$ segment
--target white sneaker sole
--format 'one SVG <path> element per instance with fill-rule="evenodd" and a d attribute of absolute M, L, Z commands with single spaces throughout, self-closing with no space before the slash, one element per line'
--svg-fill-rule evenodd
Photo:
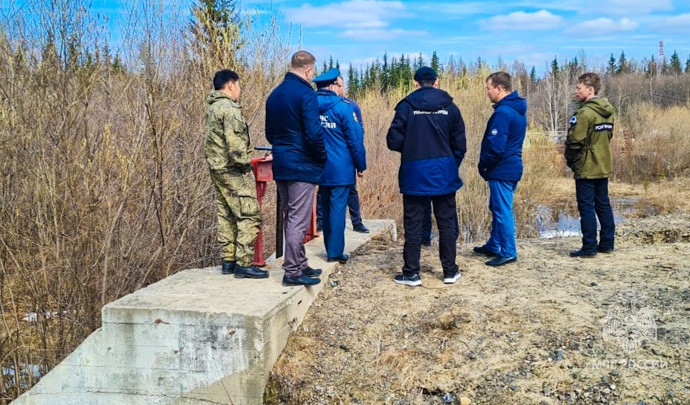
<path fill-rule="evenodd" d="M 443 279 L 444 284 L 453 284 L 457 282 L 461 277 L 461 273 L 459 271 L 454 277 L 446 278 Z"/>
<path fill-rule="evenodd" d="M 412 286 L 421 286 L 422 284 L 421 280 L 411 281 L 413 280 L 405 280 L 401 281 L 397 280 L 394 279 L 395 283 L 403 285 Z"/>

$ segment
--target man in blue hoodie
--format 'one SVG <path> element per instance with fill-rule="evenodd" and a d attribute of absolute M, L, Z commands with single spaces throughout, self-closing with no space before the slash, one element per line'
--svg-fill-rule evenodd
<path fill-rule="evenodd" d="M 344 264 L 349 258 L 344 252 L 345 239 L 344 239 L 346 208 L 350 191 L 355 181 L 355 169 L 360 177 L 366 169 L 366 160 L 362 127 L 352 106 L 348 101 L 339 96 L 338 91 L 342 83 L 339 79 L 340 71 L 334 68 L 329 70 L 313 80 L 316 84 L 321 124 L 324 136 L 327 158 L 319 188 L 323 209 L 322 223 L 324 240 L 328 262 L 337 261 Z"/>
<path fill-rule="evenodd" d="M 519 96 L 517 91 L 512 91 L 512 77 L 506 72 L 494 72 L 486 80 L 487 96 L 494 105 L 494 111 L 488 121 L 482 142 L 478 167 L 480 175 L 488 182 L 490 191 L 489 207 L 492 214 L 492 226 L 489 240 L 482 246 L 474 247 L 474 252 L 492 257 L 485 265 L 500 266 L 517 260 L 513 206 L 513 195 L 523 172 L 522 147 L 526 132 L 526 118 L 527 102 Z"/>
<path fill-rule="evenodd" d="M 403 195 L 405 240 L 403 254 L 404 263 L 401 274 L 393 278 L 396 283 L 411 286 L 418 286 L 422 284 L 419 274 L 420 266 L 421 234 L 424 210 L 431 202 L 439 231 L 439 252 L 444 274 L 444 283 L 453 284 L 460 278 L 460 272 L 456 263 L 457 217 L 455 193 L 463 184 L 457 172 L 466 152 L 465 126 L 460 111 L 449 94 L 438 88 L 438 77 L 435 71 L 427 66 L 415 71 L 414 82 L 416 89 L 395 106 L 395 115 L 387 135 L 387 148 L 401 153 L 401 163 L 399 171 L 399 187 Z"/>
<path fill-rule="evenodd" d="M 271 92 L 266 103 L 265 134 L 272 146 L 273 162 L 272 168 L 284 214 L 285 256 L 282 268 L 286 271 L 282 282 L 287 285 L 312 285 L 321 282 L 317 277 L 322 270 L 309 267 L 302 242 L 305 236 L 312 212 L 316 185 L 320 182 L 326 155 L 320 121 L 317 96 L 310 83 L 314 75 L 316 58 L 310 53 L 305 51 L 299 51 L 292 55 L 290 71 L 286 74 L 283 82 Z"/>

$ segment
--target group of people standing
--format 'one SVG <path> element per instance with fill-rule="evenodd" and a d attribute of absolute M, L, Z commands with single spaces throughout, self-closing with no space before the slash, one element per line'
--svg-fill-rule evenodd
<path fill-rule="evenodd" d="M 343 96 L 343 80 L 338 69 L 332 69 L 314 78 L 316 59 L 310 52 L 298 51 L 291 57 L 291 66 L 282 83 L 271 92 L 266 103 L 266 138 L 272 146 L 273 171 L 284 214 L 285 254 L 283 283 L 287 285 L 313 285 L 319 283 L 322 270 L 309 267 L 302 242 L 312 214 L 317 184 L 319 188 L 319 211 L 328 261 L 347 262 L 348 256 L 344 252 L 345 210 L 356 196 L 355 177 L 362 177 L 367 167 L 361 113 L 357 104 Z M 456 246 L 459 230 L 455 194 L 463 185 L 458 172 L 467 151 L 464 122 L 460 110 L 448 93 L 440 89 L 438 74 L 430 67 L 422 67 L 414 73 L 415 90 L 396 105 L 394 117 L 386 137 L 388 148 L 401 154 L 398 181 L 403 200 L 405 236 L 402 273 L 393 278 L 397 284 L 421 286 L 420 259 L 425 215 L 432 206 L 439 232 L 439 252 L 446 284 L 456 283 L 461 276 L 456 260 Z M 217 195 L 218 215 L 218 239 L 222 247 L 222 272 L 236 277 L 267 278 L 269 273 L 252 265 L 253 245 L 261 223 L 249 158 L 251 153 L 247 126 L 238 103 L 240 92 L 239 77 L 233 71 L 221 70 L 214 76 L 214 90 L 209 94 L 206 121 L 205 153 Z M 513 207 L 513 196 L 523 172 L 522 151 L 527 125 L 527 103 L 513 88 L 511 75 L 496 71 L 486 78 L 486 93 L 494 108 L 483 136 L 478 167 L 479 173 L 489 183 L 489 206 L 492 216 L 490 237 L 486 243 L 473 249 L 475 253 L 488 256 L 487 266 L 500 266 L 517 261 Z M 582 248 L 570 253 L 575 257 L 588 257 L 613 251 L 614 223 L 608 196 L 608 179 L 612 173 L 610 142 L 613 131 L 613 109 L 606 99 L 598 97 L 601 84 L 598 74 L 586 73 L 579 78 L 575 97 L 582 104 L 570 121 L 565 154 L 568 165 L 574 172 L 583 237 Z M 368 233 L 365 226 L 353 216 L 353 229 Z M 601 225 L 601 237 L 597 244 L 597 217 Z"/>

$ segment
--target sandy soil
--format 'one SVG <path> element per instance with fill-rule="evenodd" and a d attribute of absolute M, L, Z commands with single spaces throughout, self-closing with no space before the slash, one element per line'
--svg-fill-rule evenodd
<path fill-rule="evenodd" d="M 402 243 L 376 239 L 356 252 L 347 265 L 337 267 L 297 332 L 293 335 L 273 371 L 266 394 L 267 403 L 323 404 L 340 403 L 372 404 L 449 403 L 496 404 L 690 404 L 690 215 L 679 215 L 638 219 L 618 227 L 616 252 L 589 259 L 569 259 L 568 251 L 579 247 L 579 238 L 518 241 L 519 262 L 496 269 L 484 265 L 485 258 L 472 254 L 470 245 L 458 245 L 458 261 L 464 274 L 457 285 L 443 285 L 437 245 L 423 251 L 422 287 L 405 287 L 394 284 L 392 278 L 402 267 Z"/>

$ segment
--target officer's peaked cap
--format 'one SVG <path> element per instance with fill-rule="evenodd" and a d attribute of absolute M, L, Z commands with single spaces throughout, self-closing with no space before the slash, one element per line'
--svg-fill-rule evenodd
<path fill-rule="evenodd" d="M 324 87 L 334 83 L 341 74 L 338 68 L 332 68 L 318 76 L 313 79 L 313 82 L 317 84 L 318 87 Z"/>

